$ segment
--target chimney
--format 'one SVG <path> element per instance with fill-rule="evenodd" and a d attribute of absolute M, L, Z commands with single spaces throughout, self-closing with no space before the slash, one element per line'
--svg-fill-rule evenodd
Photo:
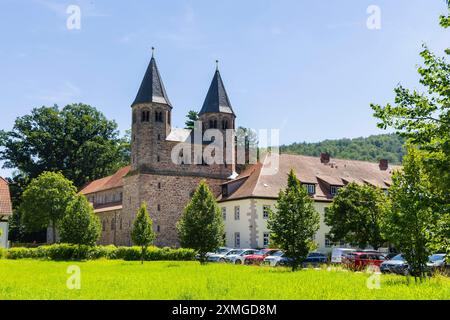
<path fill-rule="evenodd" d="M 380 159 L 379 163 L 379 167 L 381 171 L 382 170 L 384 171 L 388 169 L 388 164 L 389 164 L 387 159 Z"/>
<path fill-rule="evenodd" d="M 328 153 L 321 153 L 320 157 L 321 163 L 322 163 L 326 164 L 330 162 L 330 154 Z"/>

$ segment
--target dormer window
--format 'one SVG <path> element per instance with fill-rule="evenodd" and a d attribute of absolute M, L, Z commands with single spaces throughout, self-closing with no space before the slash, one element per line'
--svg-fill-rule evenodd
<path fill-rule="evenodd" d="M 314 184 L 303 184 L 303 185 L 307 191 L 309 195 L 314 195 L 316 192 L 316 185 Z"/>
<path fill-rule="evenodd" d="M 336 196 L 338 192 L 340 187 L 338 186 L 332 186 L 334 185 L 330 186 L 330 192 L 333 197 Z"/>
<path fill-rule="evenodd" d="M 222 185 L 222 196 L 224 197 L 228 197 L 228 187 L 225 183 L 225 185 Z"/>

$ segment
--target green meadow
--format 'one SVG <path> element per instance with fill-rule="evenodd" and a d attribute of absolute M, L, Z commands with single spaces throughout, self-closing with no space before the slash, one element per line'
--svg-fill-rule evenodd
<path fill-rule="evenodd" d="M 450 299 L 450 279 L 440 276 L 418 283 L 401 276 L 391 275 L 380 275 L 379 289 L 369 289 L 366 283 L 371 274 L 347 272 L 340 270 L 303 270 L 293 273 L 289 269 L 218 264 L 210 264 L 202 266 L 197 262 L 146 262 L 142 265 L 136 261 L 129 262 L 120 260 L 101 260 L 82 262 L 63 262 L 32 260 L 0 260 L 0 300 L 7 299 L 197 299 L 333 299 Z M 68 289 L 66 282 L 71 275 L 67 273 L 68 266 L 77 265 L 80 271 L 80 289 Z"/>

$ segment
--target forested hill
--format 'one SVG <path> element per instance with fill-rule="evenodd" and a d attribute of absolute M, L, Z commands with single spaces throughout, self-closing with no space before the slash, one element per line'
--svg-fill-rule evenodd
<path fill-rule="evenodd" d="M 288 145 L 282 145 L 280 148 L 281 153 L 308 155 L 311 156 L 319 156 L 321 152 L 328 152 L 331 156 L 335 158 L 359 160 L 377 162 L 381 159 L 388 159 L 390 163 L 396 164 L 400 164 L 404 154 L 404 150 L 403 146 L 405 139 L 395 134 L 382 134 L 380 135 L 373 135 L 365 138 L 363 137 L 351 139 L 346 138 L 333 140 L 326 140 L 316 143 L 295 143 Z"/>

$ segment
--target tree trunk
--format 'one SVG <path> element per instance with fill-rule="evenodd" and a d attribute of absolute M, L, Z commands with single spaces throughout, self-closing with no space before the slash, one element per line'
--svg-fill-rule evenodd
<path fill-rule="evenodd" d="M 56 224 L 55 220 L 52 220 L 52 243 L 55 244 L 56 242 Z"/>

